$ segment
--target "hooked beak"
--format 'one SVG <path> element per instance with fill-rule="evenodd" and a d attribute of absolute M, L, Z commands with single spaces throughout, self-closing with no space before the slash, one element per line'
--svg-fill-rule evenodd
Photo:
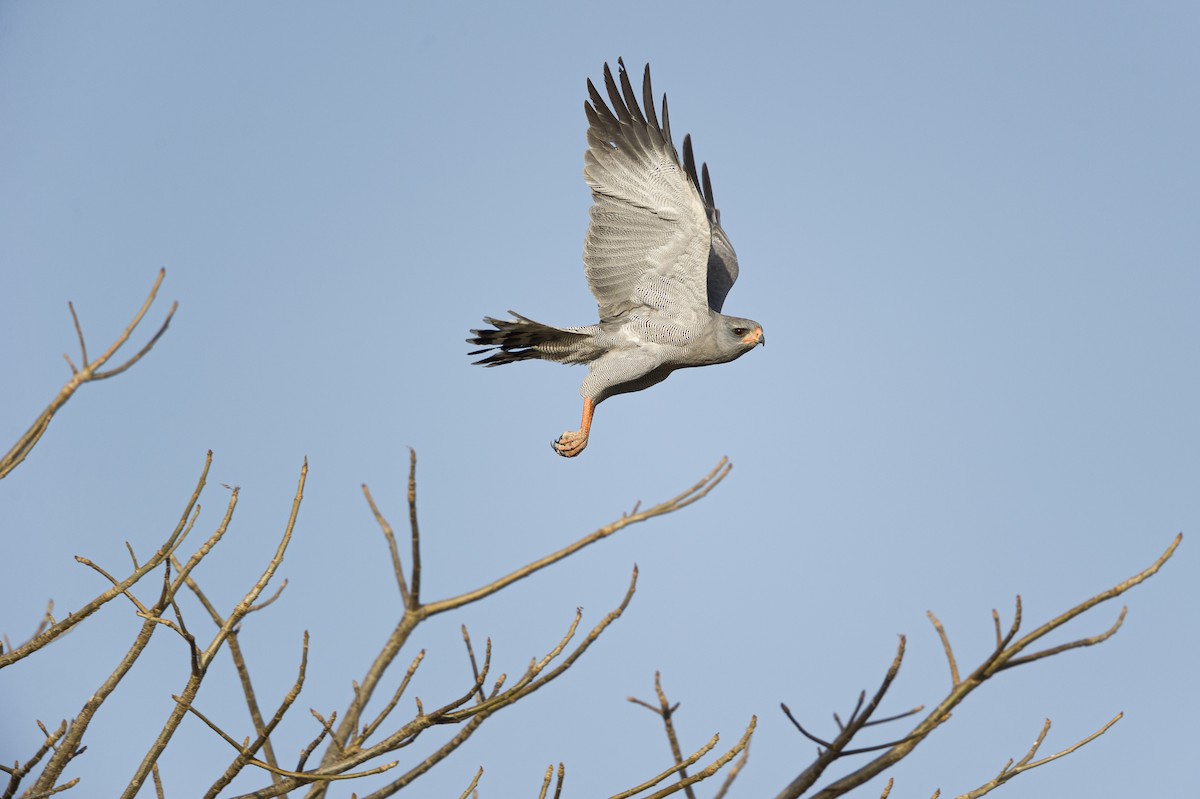
<path fill-rule="evenodd" d="M 765 335 L 762 328 L 758 327 L 742 339 L 742 343 L 753 346 L 761 345 L 765 347 Z"/>

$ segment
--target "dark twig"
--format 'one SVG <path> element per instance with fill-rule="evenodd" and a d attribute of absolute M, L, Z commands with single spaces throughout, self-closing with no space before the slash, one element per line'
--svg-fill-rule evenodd
<path fill-rule="evenodd" d="M 412 564 L 410 602 L 413 609 L 420 607 L 420 589 L 421 567 L 419 537 L 419 528 L 416 501 L 416 467 L 417 459 L 415 449 L 410 448 L 410 465 L 407 494 L 411 533 L 411 552 Z"/>

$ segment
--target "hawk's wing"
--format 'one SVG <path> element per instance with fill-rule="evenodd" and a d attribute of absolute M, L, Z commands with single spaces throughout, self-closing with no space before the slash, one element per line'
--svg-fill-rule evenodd
<path fill-rule="evenodd" d="M 655 112 L 648 64 L 643 79 L 644 116 L 622 62 L 618 60 L 620 88 L 606 65 L 603 74 L 612 111 L 589 79 L 590 102 L 584 104 L 589 124 L 584 176 L 594 195 L 584 249 L 585 274 L 598 304 L 601 320 L 607 320 L 643 305 L 683 316 L 710 305 L 718 310 L 737 270 L 732 250 L 708 206 L 696 180 L 685 169 L 672 142 L 665 96 L 663 102 L 661 128 Z M 728 286 L 718 280 L 715 295 L 710 285 L 711 253 L 719 251 L 718 262 L 732 264 L 732 269 L 722 267 Z M 685 154 L 690 155 L 690 142 L 685 144 Z"/>
<path fill-rule="evenodd" d="M 707 164 L 701 164 L 702 180 L 698 177 L 689 134 L 685 136 L 683 146 L 684 166 L 694 186 L 702 186 L 702 195 L 711 230 L 711 245 L 707 265 L 707 294 L 709 306 L 715 311 L 720 312 L 726 297 L 738 276 L 739 269 L 736 254 L 727 236 L 720 225 L 720 212 L 716 205 Z"/>

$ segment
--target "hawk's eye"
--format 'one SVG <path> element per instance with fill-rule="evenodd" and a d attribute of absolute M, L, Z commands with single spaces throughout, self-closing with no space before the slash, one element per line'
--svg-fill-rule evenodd
<path fill-rule="evenodd" d="M 738 336 L 743 336 L 747 334 L 748 330 L 743 327 L 735 327 L 732 332 Z"/>

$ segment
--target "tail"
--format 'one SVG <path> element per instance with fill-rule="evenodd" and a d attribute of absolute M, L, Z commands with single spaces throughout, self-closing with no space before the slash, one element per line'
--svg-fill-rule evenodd
<path fill-rule="evenodd" d="M 484 321 L 494 327 L 489 329 L 471 329 L 473 337 L 465 340 L 469 343 L 483 347 L 468 354 L 473 356 L 491 352 L 489 356 L 472 363 L 491 367 L 529 359 L 541 359 L 571 364 L 588 362 L 598 354 L 591 342 L 592 334 L 556 328 L 533 321 L 510 310 L 509 314 L 517 321 L 495 319 L 485 316 Z"/>

